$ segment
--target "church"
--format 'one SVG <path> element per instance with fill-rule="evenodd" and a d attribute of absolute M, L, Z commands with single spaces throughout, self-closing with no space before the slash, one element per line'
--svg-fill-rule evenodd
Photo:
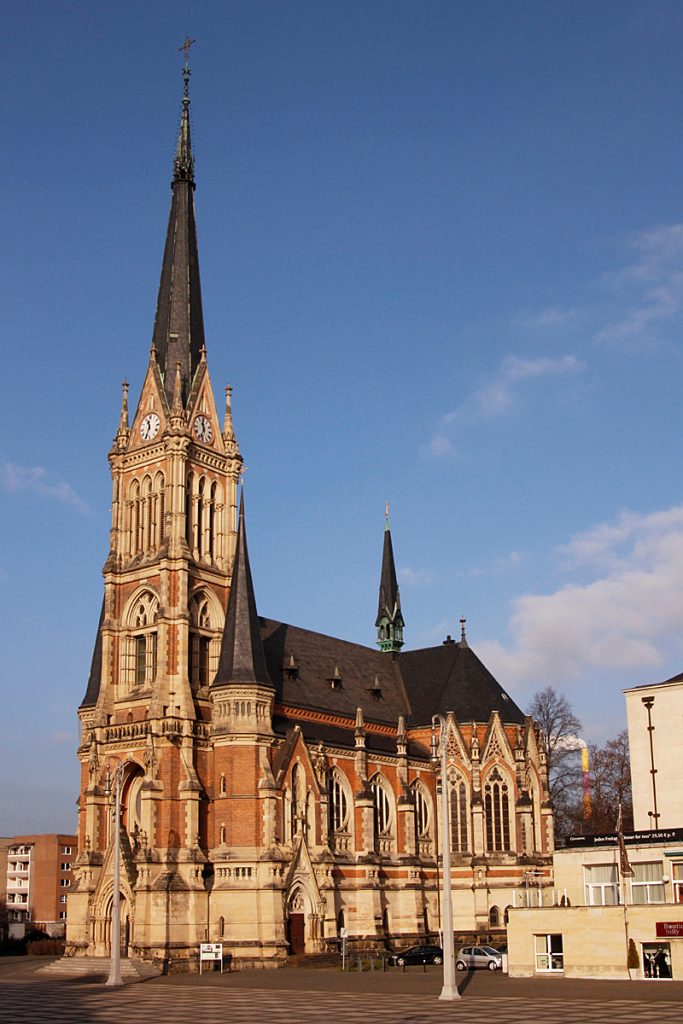
<path fill-rule="evenodd" d="M 550 880 L 554 836 L 545 755 L 537 729 L 476 656 L 464 635 L 428 649 L 404 650 L 402 609 L 387 514 L 380 560 L 378 535 L 379 597 L 372 648 L 260 616 L 250 569 L 244 495 L 240 493 L 242 458 L 233 427 L 229 387 L 221 410 L 215 403 L 204 333 L 194 201 L 195 179 L 190 127 L 189 68 L 186 62 L 171 200 L 149 362 L 137 407 L 129 414 L 127 384 L 109 460 L 113 487 L 109 552 L 103 568 L 104 595 L 86 692 L 80 706 L 78 855 L 68 902 L 67 955 L 110 954 L 115 830 L 119 830 L 121 942 L 123 954 L 194 967 L 201 942 L 220 942 L 235 965 L 282 966 L 290 956 L 334 951 L 345 934 L 350 950 L 390 949 L 425 940 L 438 942 L 441 925 L 440 793 L 447 786 L 454 930 L 470 939 L 496 933 L 530 874 Z M 435 766 L 433 716 L 443 715 L 447 732 L 447 778 Z M 121 818 L 114 822 L 111 779 L 117 774 L 121 797 Z"/>

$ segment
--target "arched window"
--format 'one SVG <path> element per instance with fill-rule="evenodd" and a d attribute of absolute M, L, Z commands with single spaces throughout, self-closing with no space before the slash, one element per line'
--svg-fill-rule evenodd
<path fill-rule="evenodd" d="M 154 541 L 155 547 L 159 548 L 163 542 L 165 534 L 165 482 L 163 474 L 160 472 L 155 476 L 154 489 L 154 516 L 155 520 L 154 527 Z"/>
<path fill-rule="evenodd" d="M 490 927 L 495 928 L 499 927 L 500 919 L 500 914 L 499 910 L 497 906 L 492 906 L 489 911 L 489 923 Z"/>
<path fill-rule="evenodd" d="M 334 767 L 328 772 L 327 779 L 328 811 L 328 840 L 332 850 L 349 849 L 351 829 L 351 799 L 347 783 L 338 768 Z"/>
<path fill-rule="evenodd" d="M 217 663 L 220 651 L 220 642 L 215 633 L 220 624 L 214 621 L 215 611 L 211 606 L 209 598 L 205 592 L 201 591 L 191 597 L 189 608 L 190 616 L 190 632 L 188 650 L 188 674 L 191 686 L 195 691 L 202 687 L 208 687 L 217 669 Z"/>
<path fill-rule="evenodd" d="M 126 622 L 129 631 L 124 643 L 123 679 L 129 688 L 148 686 L 157 678 L 157 624 L 158 600 L 151 591 L 144 591 L 135 597 L 128 611 Z"/>
<path fill-rule="evenodd" d="M 451 848 L 453 852 L 468 852 L 468 810 L 467 787 L 461 774 L 456 769 L 451 768 L 448 774 L 450 814 Z"/>
<path fill-rule="evenodd" d="M 431 832 L 431 802 L 424 788 L 421 783 L 415 782 L 412 787 L 414 799 L 415 819 L 415 829 L 417 841 L 429 839 Z"/>
<path fill-rule="evenodd" d="M 219 938 L 223 938 L 225 934 L 225 920 L 222 915 L 219 919 L 218 926 Z"/>
<path fill-rule="evenodd" d="M 371 783 L 371 789 L 373 796 L 373 816 L 375 847 L 379 852 L 389 851 L 393 828 L 392 800 L 387 784 L 381 776 L 376 776 Z"/>
<path fill-rule="evenodd" d="M 508 786 L 499 769 L 495 767 L 486 780 L 484 791 L 484 806 L 486 825 L 486 836 L 487 850 L 492 851 L 511 850 L 510 839 L 509 800 Z"/>
<path fill-rule="evenodd" d="M 301 767 L 298 763 L 293 766 L 291 780 L 292 784 L 291 793 L 290 820 L 290 834 L 292 839 L 297 835 L 298 829 L 298 821 L 305 813 L 305 801 L 303 772 Z"/>
<path fill-rule="evenodd" d="M 196 550 L 195 533 L 195 512 L 194 489 L 194 474 L 189 473 L 186 481 L 185 504 L 185 517 L 186 541 L 191 554 L 194 554 Z"/>

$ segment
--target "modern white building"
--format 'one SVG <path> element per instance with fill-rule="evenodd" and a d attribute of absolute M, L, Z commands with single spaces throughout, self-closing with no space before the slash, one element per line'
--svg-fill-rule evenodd
<path fill-rule="evenodd" d="M 635 830 L 624 835 L 621 846 L 618 834 L 571 837 L 566 848 L 554 851 L 552 886 L 527 886 L 516 895 L 515 906 L 508 913 L 508 949 L 509 973 L 513 976 L 550 975 L 573 977 L 626 979 L 634 976 L 651 980 L 683 979 L 683 674 L 653 686 L 638 686 L 625 691 L 629 737 Z M 629 973 L 628 950 L 637 957 L 638 966 Z"/>
<path fill-rule="evenodd" d="M 683 672 L 671 679 L 653 686 L 639 686 L 625 690 L 631 766 L 634 818 L 635 830 L 668 829 L 683 826 Z"/>

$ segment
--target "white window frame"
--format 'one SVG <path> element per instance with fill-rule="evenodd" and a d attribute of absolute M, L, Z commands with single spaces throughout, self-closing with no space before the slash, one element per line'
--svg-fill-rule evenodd
<path fill-rule="evenodd" d="M 585 901 L 587 906 L 615 906 L 620 904 L 617 864 L 612 863 L 606 864 L 584 864 L 584 881 Z M 609 868 L 612 877 L 599 880 L 597 879 L 598 869 L 602 869 L 605 874 Z M 613 895 L 613 902 L 605 898 L 610 891 Z M 591 875 L 595 871 L 596 880 L 591 880 Z"/>
<path fill-rule="evenodd" d="M 563 973 L 564 968 L 563 938 L 562 933 L 543 933 L 534 935 L 535 973 Z M 560 949 L 552 949 L 553 945 L 558 946 L 557 942 L 553 943 L 553 939 L 559 939 Z M 545 946 L 543 950 L 538 947 Z M 544 940 L 544 942 L 537 941 Z"/>
<path fill-rule="evenodd" d="M 659 861 L 646 861 L 640 862 L 634 861 L 631 865 L 635 873 L 634 878 L 631 879 L 631 902 L 636 905 L 662 904 L 666 899 L 665 890 L 665 884 L 663 880 L 664 872 L 663 863 Z M 634 880 L 639 875 L 639 868 L 659 868 L 658 872 L 650 872 L 657 877 L 643 879 L 638 881 Z"/>

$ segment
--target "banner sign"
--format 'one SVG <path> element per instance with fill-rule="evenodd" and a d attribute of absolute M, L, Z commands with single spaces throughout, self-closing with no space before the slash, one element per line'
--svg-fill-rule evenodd
<path fill-rule="evenodd" d="M 626 845 L 639 845 L 673 843 L 683 843 L 683 828 L 671 828 L 673 829 L 644 830 L 633 832 L 625 832 L 622 837 Z M 565 848 L 582 847 L 597 847 L 617 845 L 618 841 L 618 835 L 616 831 L 608 834 L 590 835 L 575 835 L 567 837 L 565 844 Z"/>

